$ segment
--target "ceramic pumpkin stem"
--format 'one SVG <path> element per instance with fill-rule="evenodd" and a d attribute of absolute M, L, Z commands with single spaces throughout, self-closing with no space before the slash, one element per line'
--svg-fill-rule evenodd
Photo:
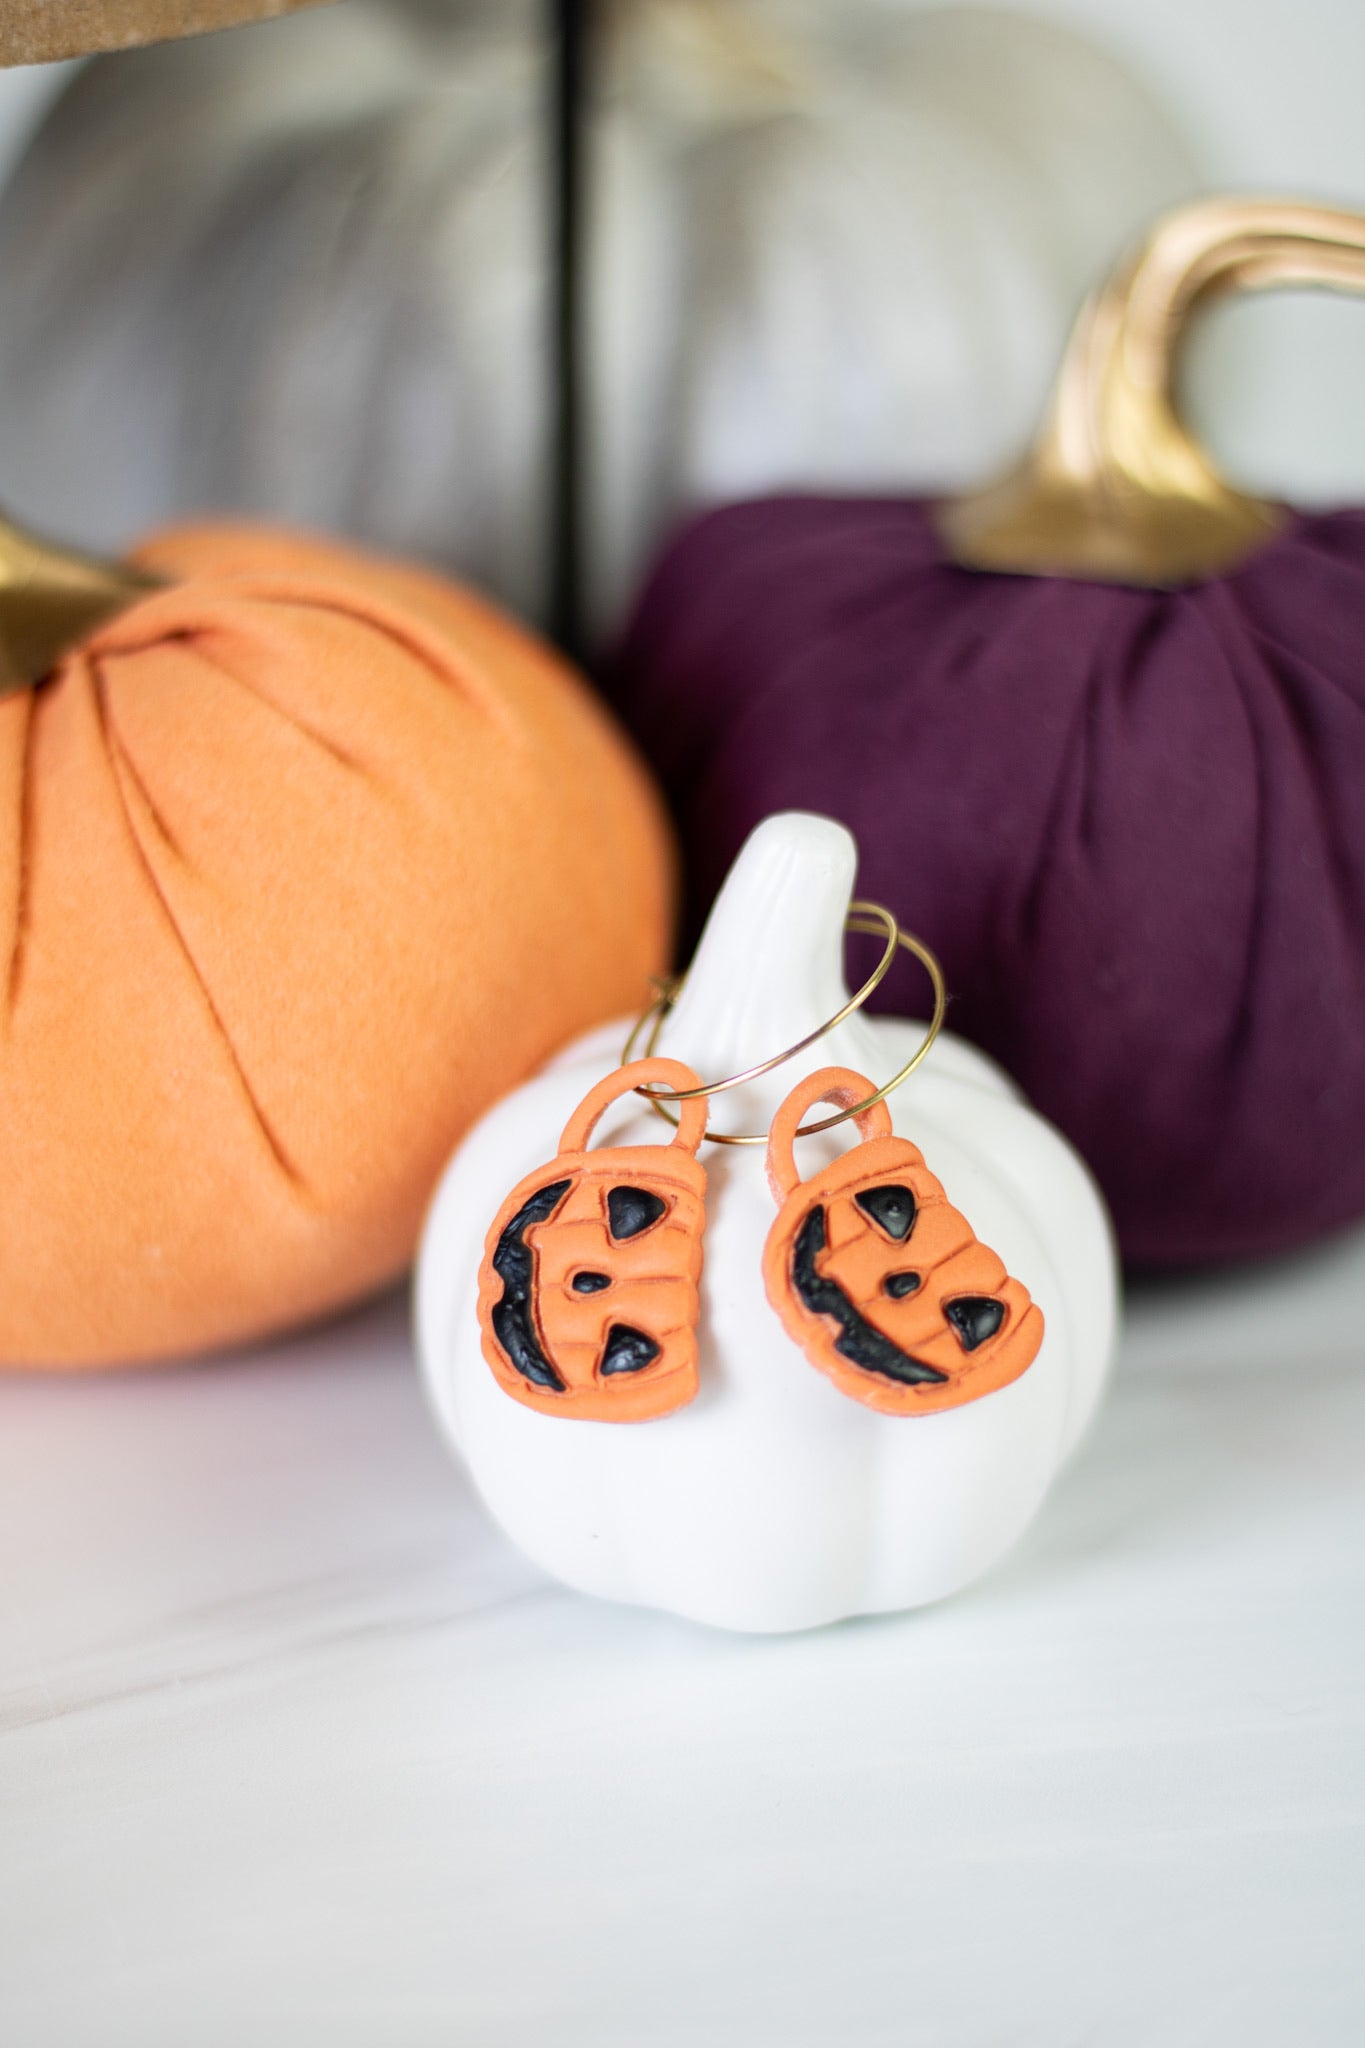
<path fill-rule="evenodd" d="M 61 656 L 94 628 L 158 586 L 160 579 L 128 564 L 107 561 L 37 538 L 0 516 L 0 699 L 33 686 L 52 670 Z"/>
<path fill-rule="evenodd" d="M 846 1003 L 848 992 L 843 967 L 845 919 L 854 881 L 858 853 L 848 832 L 830 820 L 803 813 L 781 813 L 757 827 L 716 902 L 660 1048 L 699 1066 L 709 1078 L 746 1069 L 812 1030 Z M 717 1100 L 716 1122 L 723 1128 L 763 1129 L 789 1089 L 799 1066 L 783 1066 Z M 831 1057 L 877 1067 L 880 1051 L 862 1013 L 848 1018 L 803 1059 L 807 1068 Z"/>
<path fill-rule="evenodd" d="M 1268 540 L 1285 519 L 1282 507 L 1238 491 L 1225 481 L 1179 419 L 1172 392 L 1175 357 L 1194 308 L 1218 294 L 1298 285 L 1365 293 L 1365 215 L 1316 206 L 1248 200 L 1215 200 L 1179 209 L 1158 222 L 1138 251 L 1087 301 L 1073 331 L 1042 432 L 1023 464 L 989 486 L 940 505 L 936 519 L 950 554 L 964 566 L 1015 573 L 1069 576 L 1153 587 L 1176 587 L 1230 570 Z"/>

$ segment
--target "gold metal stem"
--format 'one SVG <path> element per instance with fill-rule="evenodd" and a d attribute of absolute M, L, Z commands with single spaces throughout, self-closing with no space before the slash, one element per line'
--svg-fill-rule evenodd
<path fill-rule="evenodd" d="M 1086 303 L 1073 330 L 1042 432 L 1027 458 L 1000 480 L 936 507 L 936 521 L 950 555 L 964 566 L 1023 574 L 1054 575 L 1173 588 L 1228 571 L 1268 540 L 1287 517 L 1283 507 L 1238 491 L 1223 478 L 1177 416 L 1172 389 L 1177 351 L 1195 308 L 1225 293 L 1296 286 L 1365 293 L 1365 215 L 1303 204 L 1221 198 L 1179 209 L 1158 222 L 1137 252 Z"/>
<path fill-rule="evenodd" d="M 0 516 L 0 699 L 37 684 L 86 633 L 161 585 L 160 579 L 127 564 L 105 561 L 34 537 Z"/>
<path fill-rule="evenodd" d="M 311 5 L 320 4 L 320 0 L 7 0 L 0 8 L 0 66 L 14 66 L 114 50 L 226 28 L 251 21 L 278 16 Z"/>

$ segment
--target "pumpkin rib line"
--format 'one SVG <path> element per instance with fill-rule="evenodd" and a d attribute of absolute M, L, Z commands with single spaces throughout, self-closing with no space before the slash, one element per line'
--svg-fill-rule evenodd
<path fill-rule="evenodd" d="M 1069 804 L 1078 800 L 1083 810 L 1089 804 L 1088 785 L 1092 777 L 1093 729 L 1096 705 L 1107 689 L 1108 673 L 1103 654 L 1116 627 L 1089 648 L 1085 680 L 1077 692 L 1063 744 L 1058 751 L 1056 777 L 1047 800 L 1026 887 L 1019 904 L 1015 936 L 1030 945 L 1036 942 L 1049 882 L 1065 840 L 1062 824 Z M 1076 797 L 1076 782 L 1080 783 L 1080 796 Z"/>
<path fill-rule="evenodd" d="M 1249 1042 L 1256 1005 L 1250 999 L 1260 977 L 1258 971 L 1266 940 L 1265 907 L 1272 894 L 1266 882 L 1271 869 L 1265 749 L 1251 690 L 1226 640 L 1215 628 L 1205 608 L 1190 591 L 1175 594 L 1202 631 L 1230 685 L 1245 732 L 1253 770 L 1254 810 L 1251 906 L 1243 949 L 1243 965 L 1231 1022 L 1224 1044 L 1227 1077 L 1242 1057 Z M 1239 620 L 1238 607 L 1215 585 L 1208 593 L 1208 605 Z"/>
<path fill-rule="evenodd" d="M 1334 828 L 1338 821 L 1338 810 L 1325 783 L 1323 768 L 1304 713 L 1302 697 L 1292 665 L 1297 662 L 1310 674 L 1328 683 L 1335 681 L 1328 672 L 1292 653 L 1274 638 L 1252 625 L 1250 634 L 1256 658 L 1271 684 L 1294 736 L 1298 765 L 1311 788 L 1319 827 L 1317 837 L 1336 892 L 1336 906 L 1348 935 L 1361 899 L 1361 885 L 1351 865 L 1350 851 Z M 1337 685 L 1357 711 L 1365 709 L 1341 684 Z M 1352 959 L 1355 951 L 1348 946 Z"/>
<path fill-rule="evenodd" d="M 5 1012 L 7 1023 L 12 1023 L 22 979 L 28 939 L 32 886 L 34 811 L 32 764 L 37 724 L 37 698 L 29 691 L 25 696 L 25 727 L 20 769 L 19 809 L 17 823 L 17 880 L 13 935 L 7 972 Z"/>
<path fill-rule="evenodd" d="M 528 743 L 527 733 L 508 702 L 499 693 L 482 661 L 464 647 L 456 660 L 452 646 L 443 642 L 436 630 L 405 616 L 396 606 L 376 600 L 369 611 L 358 609 L 348 594 L 342 600 L 302 597 L 290 599 L 308 609 L 338 613 L 378 636 L 393 641 L 438 680 L 453 688 L 466 704 L 498 730 L 506 741 L 525 749 Z"/>
<path fill-rule="evenodd" d="M 1355 712 L 1365 716 L 1365 701 L 1353 691 L 1345 680 L 1304 654 L 1301 650 L 1290 648 L 1244 609 L 1239 607 L 1242 621 L 1250 637 L 1269 650 L 1278 659 L 1296 664 L 1304 673 L 1312 676 L 1343 697 Z M 1277 670 L 1277 680 L 1283 684 L 1284 678 Z"/>
<path fill-rule="evenodd" d="M 671 789 L 686 789 L 690 798 L 704 797 L 706 786 L 720 771 L 720 754 L 726 745 L 742 755 L 745 750 L 745 733 L 755 727 L 762 736 L 783 708 L 773 700 L 796 698 L 799 712 L 803 681 L 812 664 L 818 669 L 826 654 L 838 655 L 844 620 L 836 614 L 819 632 L 808 637 L 790 666 L 783 666 L 756 689 L 749 690 L 734 717 L 720 731 L 712 724 L 699 733 L 692 753 L 671 769 L 666 779 Z M 935 560 L 906 570 L 895 563 L 888 564 L 886 585 L 875 601 L 891 612 L 904 603 L 906 591 L 942 572 L 943 564 Z M 819 803 L 802 795 L 787 802 L 801 801 L 818 810 Z M 675 706 L 668 706 L 670 721 L 675 717 Z"/>
<path fill-rule="evenodd" d="M 189 858 L 152 796 L 146 781 L 111 716 L 102 720 L 112 759 L 127 777 L 146 808 L 153 825 L 169 852 L 192 874 L 198 874 L 196 866 Z"/>
<path fill-rule="evenodd" d="M 340 618 L 398 646 L 438 683 L 454 689 L 471 709 L 488 720 L 509 741 L 525 748 L 528 740 L 523 725 L 495 688 L 482 661 L 465 649 L 456 652 L 426 620 L 407 616 L 393 599 L 369 592 L 363 605 L 344 583 L 334 583 L 316 576 L 296 579 L 257 571 L 206 581 L 200 595 L 217 594 L 246 605 L 275 606 Z M 180 627 L 160 627 L 144 641 L 134 641 L 127 647 L 112 646 L 107 652 L 131 652 L 168 639 L 196 639 L 210 629 L 196 622 Z M 148 612 L 171 593 L 161 590 L 136 609 Z M 126 614 L 115 624 L 123 624 L 135 614 Z"/>
<path fill-rule="evenodd" d="M 207 635 L 198 627 L 168 635 L 166 643 L 173 640 L 192 649 L 195 659 L 241 689 L 255 701 L 273 713 L 344 768 L 372 783 L 378 783 L 373 770 L 246 678 L 203 644 Z"/>
<path fill-rule="evenodd" d="M 92 674 L 92 693 L 118 803 L 133 850 L 176 945 L 186 963 L 254 1119 L 279 1170 L 296 1190 L 307 1194 L 307 1184 L 272 1129 L 231 1040 L 226 1024 L 148 857 L 126 798 L 119 763 L 124 754 L 112 723 L 103 678 L 98 672 Z"/>

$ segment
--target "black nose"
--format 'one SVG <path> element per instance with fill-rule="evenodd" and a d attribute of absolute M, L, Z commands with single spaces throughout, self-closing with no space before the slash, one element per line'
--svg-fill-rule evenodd
<path fill-rule="evenodd" d="M 610 1287 L 611 1279 L 609 1275 L 593 1271 L 581 1271 L 574 1275 L 571 1285 L 574 1291 L 581 1294 L 589 1295 L 598 1293 Z"/>
<path fill-rule="evenodd" d="M 920 1274 L 913 1271 L 892 1272 L 886 1276 L 883 1283 L 883 1292 L 892 1299 L 903 1299 L 917 1290 L 922 1283 Z"/>

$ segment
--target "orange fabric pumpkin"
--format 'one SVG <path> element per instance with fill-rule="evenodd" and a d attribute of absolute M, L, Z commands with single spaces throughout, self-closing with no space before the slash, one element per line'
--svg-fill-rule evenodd
<path fill-rule="evenodd" d="M 449 1150 L 474 1118 L 573 1034 L 633 1005 L 668 950 L 672 872 L 667 832 L 647 776 L 583 683 L 545 648 L 475 597 L 436 578 L 323 542 L 249 529 L 198 528 L 154 538 L 137 558 L 171 582 L 91 634 L 43 686 L 0 703 L 0 1361 L 86 1365 L 143 1359 L 240 1340 L 333 1307 L 397 1275 L 411 1255 L 425 1202 Z"/>

